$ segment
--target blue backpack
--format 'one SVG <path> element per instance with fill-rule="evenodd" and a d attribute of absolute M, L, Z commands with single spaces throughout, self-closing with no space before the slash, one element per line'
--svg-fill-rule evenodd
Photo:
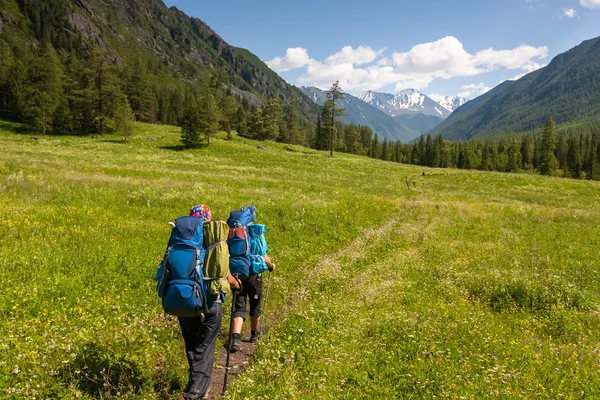
<path fill-rule="evenodd" d="M 227 243 L 229 248 L 230 262 L 229 266 L 231 274 L 246 276 L 250 276 L 251 259 L 250 254 L 250 246 L 248 228 L 254 221 L 256 216 L 254 207 L 249 206 L 236 211 L 232 211 L 227 221 L 229 227 L 229 231 Z"/>
<path fill-rule="evenodd" d="M 203 245 L 203 229 L 205 220 L 200 217 L 186 216 L 177 219 L 174 223 L 166 252 L 156 275 L 158 296 L 162 299 L 163 310 L 168 314 L 180 317 L 204 317 L 208 311 L 206 295 L 207 291 L 206 285 L 203 279 L 203 263 L 206 251 Z"/>
<path fill-rule="evenodd" d="M 250 246 L 250 258 L 251 262 L 250 271 L 250 275 L 257 275 L 265 272 L 268 268 L 264 256 L 267 254 L 268 248 L 264 235 L 266 232 L 266 226 L 261 224 L 253 224 L 248 226 L 248 230 Z"/>

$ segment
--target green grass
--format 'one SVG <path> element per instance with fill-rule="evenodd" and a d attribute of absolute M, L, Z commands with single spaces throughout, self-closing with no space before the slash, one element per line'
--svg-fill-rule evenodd
<path fill-rule="evenodd" d="M 180 151 L 177 128 L 138 125 L 135 137 L 126 143 L 109 136 L 102 138 L 39 135 L 36 142 L 17 125 L 0 123 L 0 397 L 12 399 L 38 398 L 175 398 L 185 383 L 187 367 L 177 321 L 164 316 L 155 296 L 153 277 L 166 243 L 170 222 L 197 203 L 209 203 L 216 218 L 225 219 L 231 209 L 254 203 L 260 222 L 268 225 L 267 239 L 278 268 L 273 278 L 268 309 L 279 317 L 266 339 L 261 342 L 248 370 L 230 386 L 229 398 L 349 399 L 354 398 L 594 398 L 600 394 L 599 280 L 600 184 L 527 175 L 433 170 L 397 164 L 340 154 L 332 158 L 304 148 L 267 143 L 268 151 L 256 150 L 256 142 L 241 139 L 212 141 L 210 148 Z"/>

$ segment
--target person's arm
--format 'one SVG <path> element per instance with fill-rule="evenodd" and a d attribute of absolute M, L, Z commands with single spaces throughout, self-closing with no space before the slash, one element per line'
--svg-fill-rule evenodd
<path fill-rule="evenodd" d="M 227 279 L 230 286 L 235 289 L 239 289 L 241 288 L 241 284 L 240 280 L 235 277 L 230 273 L 228 273 Z"/>
<path fill-rule="evenodd" d="M 265 261 L 269 270 L 270 271 L 274 271 L 275 268 L 275 264 L 273 263 L 268 255 L 265 255 L 264 258 Z"/>

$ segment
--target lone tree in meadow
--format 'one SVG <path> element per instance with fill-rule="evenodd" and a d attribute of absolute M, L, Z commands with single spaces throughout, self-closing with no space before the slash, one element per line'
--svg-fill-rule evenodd
<path fill-rule="evenodd" d="M 206 91 L 204 97 L 203 97 L 199 114 L 199 125 L 200 131 L 207 139 L 207 145 L 210 145 L 210 137 L 219 130 L 219 123 L 221 114 L 212 92 L 210 91 Z"/>
<path fill-rule="evenodd" d="M 186 147 L 195 147 L 199 146 L 201 142 L 201 138 L 200 117 L 197 107 L 194 105 L 190 105 L 185 111 L 181 123 L 181 139 L 183 143 Z"/>
<path fill-rule="evenodd" d="M 335 132 L 335 124 L 341 122 L 335 117 L 345 116 L 345 109 L 336 106 L 336 101 L 340 100 L 345 95 L 338 81 L 336 81 L 327 93 L 327 99 L 322 107 L 321 118 L 321 129 L 329 134 L 329 138 L 330 156 L 333 156 L 333 152 Z"/>
<path fill-rule="evenodd" d="M 125 142 L 129 138 L 133 136 L 134 132 L 134 125 L 135 117 L 126 96 L 124 94 L 120 94 L 116 101 L 114 120 L 114 130 L 117 134 L 122 136 Z"/>

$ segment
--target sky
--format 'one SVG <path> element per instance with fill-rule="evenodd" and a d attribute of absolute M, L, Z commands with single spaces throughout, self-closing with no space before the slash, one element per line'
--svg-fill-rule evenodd
<path fill-rule="evenodd" d="M 315 0 L 294 1 L 280 0 L 164 0 L 168 6 L 175 6 L 189 15 L 203 20 L 229 44 L 250 50 L 287 81 L 298 86 L 316 86 L 326 90 L 337 79 L 345 91 L 357 95 L 367 90 L 394 93 L 407 88 L 414 88 L 435 98 L 444 95 L 474 98 L 508 79 L 518 78 L 548 64 L 553 57 L 574 47 L 585 40 L 600 36 L 600 0 L 382 0 L 376 1 L 336 0 L 321 1 Z"/>

